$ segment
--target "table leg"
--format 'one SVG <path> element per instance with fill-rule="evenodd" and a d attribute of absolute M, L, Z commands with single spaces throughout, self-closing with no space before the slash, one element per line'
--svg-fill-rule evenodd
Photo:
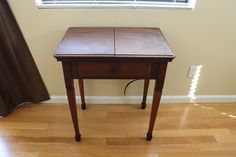
<path fill-rule="evenodd" d="M 144 109 L 146 108 L 146 101 L 148 90 L 149 83 L 150 79 L 145 79 L 144 82 L 144 86 L 143 95 L 143 99 L 141 104 L 142 104 L 141 108 Z"/>
<path fill-rule="evenodd" d="M 83 79 L 79 79 L 79 85 L 80 91 L 81 103 L 81 107 L 84 111 L 86 108 L 86 106 L 84 94 L 84 86 Z"/>
<path fill-rule="evenodd" d="M 155 81 L 155 85 L 153 97 L 151 112 L 149 124 L 149 128 L 148 130 L 146 139 L 149 141 L 151 141 L 152 137 L 152 134 L 156 118 L 159 106 L 162 93 L 162 91 L 164 83 L 165 75 L 166 73 L 167 63 L 162 63 L 159 68 L 158 73 L 157 79 Z"/>
<path fill-rule="evenodd" d="M 153 100 L 152 105 L 150 118 L 149 127 L 147 135 L 147 140 L 150 141 L 152 139 L 152 135 L 153 129 L 155 122 L 158 110 L 161 97 L 162 91 L 163 90 L 156 88 L 158 87 L 155 87 L 153 96 Z M 156 80 L 156 84 L 158 84 L 157 82 Z"/>
<path fill-rule="evenodd" d="M 67 94 L 68 101 L 70 110 L 73 123 L 75 134 L 75 140 L 79 142 L 81 138 L 81 135 L 79 129 L 78 118 L 77 113 L 76 100 L 75 95 L 74 84 L 73 79 L 71 75 L 72 74 L 71 71 L 70 64 L 68 63 L 63 63 L 62 62 L 63 68 L 65 83 Z"/>

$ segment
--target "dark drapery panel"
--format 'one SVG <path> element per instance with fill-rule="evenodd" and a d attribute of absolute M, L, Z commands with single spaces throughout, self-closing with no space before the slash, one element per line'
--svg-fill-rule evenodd
<path fill-rule="evenodd" d="M 30 102 L 37 103 L 49 99 L 49 95 L 37 68 L 32 56 L 23 36 L 19 27 L 16 21 L 6 0 L 1 0 L 0 3 L 0 116 L 7 116 L 16 106 L 25 102 Z"/>

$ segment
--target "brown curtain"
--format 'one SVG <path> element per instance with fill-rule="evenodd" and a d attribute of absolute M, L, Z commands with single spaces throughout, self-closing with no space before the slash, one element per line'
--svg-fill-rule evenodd
<path fill-rule="evenodd" d="M 16 106 L 25 102 L 30 102 L 37 103 L 49 99 L 49 95 L 37 68 L 32 56 L 23 36 L 19 27 L 16 21 L 6 0 L 1 0 L 0 3 L 0 116 L 7 116 Z"/>

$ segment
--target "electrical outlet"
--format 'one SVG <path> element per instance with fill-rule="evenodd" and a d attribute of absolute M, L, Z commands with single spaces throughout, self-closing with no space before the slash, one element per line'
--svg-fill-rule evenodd
<path fill-rule="evenodd" d="M 193 78 L 196 74 L 196 72 L 198 68 L 198 66 L 190 66 L 188 73 L 188 77 L 191 78 Z"/>

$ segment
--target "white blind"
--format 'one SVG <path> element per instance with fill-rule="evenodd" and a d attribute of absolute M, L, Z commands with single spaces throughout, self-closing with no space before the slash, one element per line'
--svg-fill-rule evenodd
<path fill-rule="evenodd" d="M 61 7 L 59 6 L 76 7 L 81 7 L 85 6 L 90 7 L 104 7 L 108 6 L 115 7 L 153 7 L 157 6 L 166 7 L 182 7 L 191 8 L 190 4 L 194 1 L 197 1 L 195 0 L 36 0 L 38 6 L 56 6 Z"/>
<path fill-rule="evenodd" d="M 45 3 L 76 3 L 87 2 L 91 2 L 91 1 L 95 2 L 106 1 L 117 2 L 128 1 L 132 1 L 130 0 L 41 0 Z M 189 1 L 187 0 L 132 0 L 135 1 L 144 1 L 148 2 L 146 1 L 157 2 L 175 2 L 186 3 Z"/>

